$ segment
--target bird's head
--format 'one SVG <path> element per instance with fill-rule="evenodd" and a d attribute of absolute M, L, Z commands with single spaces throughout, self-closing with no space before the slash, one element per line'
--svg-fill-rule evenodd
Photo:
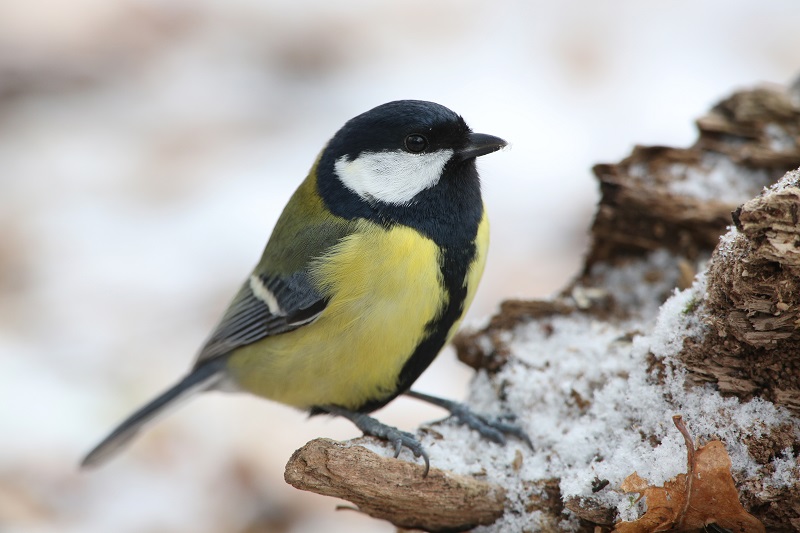
<path fill-rule="evenodd" d="M 383 104 L 351 119 L 332 138 L 323 152 L 318 170 L 319 191 L 333 212 L 341 216 L 364 216 L 365 210 L 392 212 L 431 202 L 449 202 L 451 198 L 476 193 L 480 203 L 480 189 L 474 158 L 502 149 L 507 143 L 498 137 L 472 132 L 463 119 L 448 108 L 432 102 L 412 100 L 401 100 Z"/>

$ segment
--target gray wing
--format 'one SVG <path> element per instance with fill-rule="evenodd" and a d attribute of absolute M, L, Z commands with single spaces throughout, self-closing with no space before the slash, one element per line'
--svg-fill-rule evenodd
<path fill-rule="evenodd" d="M 209 337 L 198 355 L 197 364 L 229 353 L 239 347 L 256 342 L 266 337 L 290 331 L 314 321 L 327 305 L 327 300 L 320 295 L 311 283 L 306 272 L 299 272 L 287 277 L 283 277 L 253 274 L 243 285 L 216 328 Z"/>

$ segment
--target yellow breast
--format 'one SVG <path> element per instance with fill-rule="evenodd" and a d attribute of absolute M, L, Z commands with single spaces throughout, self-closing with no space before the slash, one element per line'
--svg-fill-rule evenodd
<path fill-rule="evenodd" d="M 387 396 L 394 391 L 400 370 L 425 334 L 427 324 L 435 318 L 445 303 L 446 295 L 440 277 L 438 250 L 435 244 L 412 229 L 400 226 L 388 229 L 364 220 L 353 234 L 346 237 L 313 265 L 313 276 L 322 292 L 330 299 L 328 305 L 316 321 L 291 332 L 271 337 L 237 350 L 229 361 L 230 372 L 241 387 L 252 393 L 301 408 L 331 404 L 355 409 L 369 400 Z"/>

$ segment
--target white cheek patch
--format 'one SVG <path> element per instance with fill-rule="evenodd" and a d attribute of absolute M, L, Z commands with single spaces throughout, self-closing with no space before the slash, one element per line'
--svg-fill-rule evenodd
<path fill-rule="evenodd" d="M 420 192 L 436 185 L 440 179 L 443 168 L 453 155 L 453 150 L 448 149 L 431 153 L 413 154 L 401 150 L 386 152 L 364 152 L 351 162 L 344 156 L 336 160 L 334 169 L 339 179 L 346 187 L 365 199 L 373 198 L 385 203 L 402 205 L 408 203 Z"/>

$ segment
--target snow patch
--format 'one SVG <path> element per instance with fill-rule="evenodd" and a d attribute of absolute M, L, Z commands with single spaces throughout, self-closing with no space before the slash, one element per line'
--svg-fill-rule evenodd
<path fill-rule="evenodd" d="M 479 371 L 471 387 L 470 405 L 477 411 L 493 415 L 513 412 L 536 446 L 535 452 L 511 437 L 506 447 L 484 441 L 475 432 L 448 421 L 435 426 L 436 434 L 425 432 L 421 438 L 433 465 L 501 485 L 508 491 L 509 511 L 498 523 L 475 530 L 481 532 L 537 530 L 542 516 L 525 510 L 537 481 L 558 478 L 563 499 L 575 497 L 589 498 L 617 510 L 621 519 L 635 520 L 646 508 L 619 488 L 623 480 L 634 471 L 656 486 L 686 471 L 686 451 L 683 437 L 673 425 L 672 415 L 680 414 L 697 442 L 722 439 L 731 457 L 733 475 L 755 476 L 761 467 L 750 457 L 742 437 L 761 435 L 791 420 L 789 413 L 759 399 L 746 402 L 723 397 L 710 386 L 686 388 L 685 374 L 673 359 L 687 337 L 701 338 L 707 332 L 696 313 L 705 289 L 705 277 L 701 274 L 689 289 L 675 292 L 656 313 L 614 326 L 585 315 L 557 316 L 518 326 L 507 342 L 513 357 L 495 376 Z M 797 467 L 789 449 L 773 463 L 774 473 L 763 482 L 777 488 L 794 482 Z M 627 267 L 628 280 L 669 261 L 665 255 L 657 252 L 644 261 Z M 576 531 L 579 523 L 567 510 L 562 531 Z M 596 479 L 609 480 L 608 486 L 595 494 L 591 490 Z M 648 370 L 654 358 L 664 366 L 659 377 Z M 521 453 L 522 465 L 515 472 L 514 461 Z"/>
<path fill-rule="evenodd" d="M 735 163 L 727 156 L 715 153 L 705 153 L 699 165 L 673 165 L 672 172 L 676 179 L 669 182 L 668 187 L 672 193 L 706 201 L 713 200 L 733 204 L 739 204 L 753 197 L 761 187 L 765 186 L 772 182 L 772 176 L 768 171 L 761 169 L 756 170 L 747 168 Z"/>

